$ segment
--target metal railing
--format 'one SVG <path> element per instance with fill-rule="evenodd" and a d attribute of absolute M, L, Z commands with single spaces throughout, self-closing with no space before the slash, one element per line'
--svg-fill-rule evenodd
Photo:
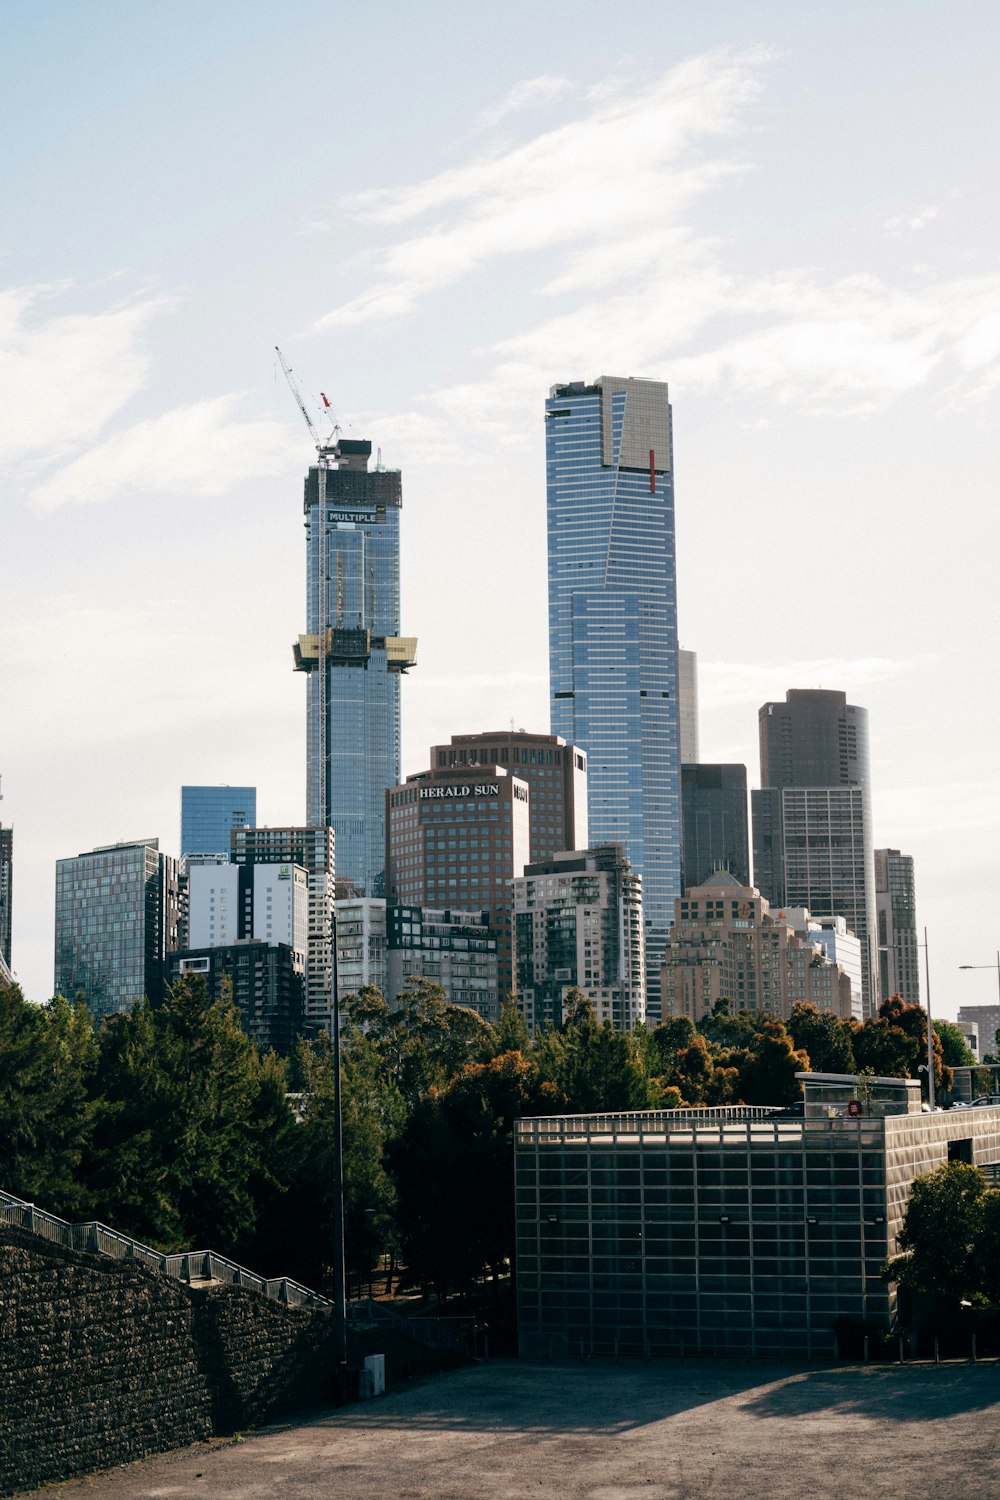
<path fill-rule="evenodd" d="M 515 1134 L 519 1141 L 576 1135 L 580 1136 L 662 1134 L 666 1131 L 687 1130 L 693 1125 L 722 1125 L 769 1120 L 782 1114 L 780 1107 L 768 1106 L 726 1105 L 681 1107 L 677 1109 L 598 1113 L 579 1115 L 525 1117 L 515 1123 Z"/>
<path fill-rule="evenodd" d="M 213 1282 L 245 1288 L 286 1305 L 313 1308 L 332 1308 L 333 1302 L 289 1277 L 264 1278 L 215 1251 L 195 1250 L 164 1254 L 97 1221 L 72 1224 L 6 1192 L 0 1191 L 0 1222 L 14 1225 L 68 1248 L 102 1254 L 112 1258 L 138 1261 L 150 1269 L 190 1284 Z"/>
<path fill-rule="evenodd" d="M 378 1325 L 391 1328 L 409 1338 L 433 1347 L 447 1349 L 466 1355 L 471 1353 L 474 1334 L 474 1319 L 459 1317 L 442 1318 L 417 1314 L 408 1316 L 370 1299 L 355 1299 L 346 1304 L 348 1326 Z"/>

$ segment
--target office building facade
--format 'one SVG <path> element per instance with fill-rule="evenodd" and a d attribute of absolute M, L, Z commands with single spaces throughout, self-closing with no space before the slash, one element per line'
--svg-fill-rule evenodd
<path fill-rule="evenodd" d="M 530 734 L 521 729 L 452 736 L 450 744 L 433 746 L 429 764 L 438 769 L 460 770 L 464 767 L 500 765 L 530 785 L 530 861 L 545 859 L 564 849 L 585 849 L 588 843 L 586 754 L 555 735 Z"/>
<path fill-rule="evenodd" d="M 851 978 L 845 968 L 830 959 L 818 933 L 810 932 L 807 914 L 799 932 L 779 914 L 771 913 L 768 903 L 755 888 L 740 886 L 733 877 L 722 871 L 698 887 L 689 888 L 676 903 L 676 918 L 663 959 L 661 981 L 664 1015 L 685 1016 L 697 1024 L 722 997 L 729 1001 L 733 1010 L 767 1014 L 786 1020 L 795 1004 L 803 1002 L 847 1020 L 856 1014 Z"/>
<path fill-rule="evenodd" d="M 12 900 L 13 878 L 13 829 L 0 823 L 0 960 L 9 974 L 12 963 L 11 953 L 12 947 Z"/>
<path fill-rule="evenodd" d="M 646 1018 L 646 975 L 641 878 L 632 869 L 620 844 L 559 853 L 548 860 L 530 863 L 513 884 L 514 925 L 518 1002 L 531 1035 L 545 1027 L 559 1028 L 564 1020 L 567 993 L 575 987 L 591 999 L 599 1023 L 609 1020 L 616 1030 L 631 1030 Z"/>
<path fill-rule="evenodd" d="M 685 764 L 681 773 L 682 799 L 682 867 L 684 888 L 703 884 L 717 871 L 726 870 L 743 886 L 751 885 L 749 825 L 749 807 L 746 766 L 736 764 Z"/>
<path fill-rule="evenodd" d="M 103 846 L 57 862 L 55 922 L 55 992 L 72 1000 L 81 995 L 95 1018 L 127 1011 L 144 996 L 155 1004 L 163 999 L 163 959 L 178 948 L 178 861 L 160 852 L 157 839 Z"/>
<path fill-rule="evenodd" d="M 510 913 L 512 879 L 523 872 L 530 853 L 530 785 L 509 767 L 480 765 L 473 768 L 436 768 L 411 778 L 388 793 L 386 858 L 389 902 L 435 910 L 486 911 L 498 941 L 501 999 L 513 991 L 514 981 Z"/>
<path fill-rule="evenodd" d="M 643 884 L 650 1015 L 658 1015 L 659 965 L 681 880 L 678 660 L 671 412 L 666 384 L 657 381 L 603 377 L 590 384 L 575 382 L 554 386 L 546 405 L 546 435 L 550 683 L 553 732 L 584 750 L 588 759 L 589 844 L 622 843 Z"/>
<path fill-rule="evenodd" d="M 256 825 L 256 788 L 244 786 L 202 786 L 186 785 L 181 787 L 181 840 L 180 849 L 182 861 L 212 860 L 227 863 L 230 859 L 231 833 L 234 828 L 252 827 Z"/>
<path fill-rule="evenodd" d="M 386 907 L 388 995 L 394 1001 L 413 979 L 422 978 L 441 986 L 449 1003 L 472 1009 L 490 1023 L 499 1019 L 501 1007 L 498 943 L 488 912 L 466 912 L 415 907 L 393 902 Z"/>
<path fill-rule="evenodd" d="M 880 986 L 880 998 L 884 1000 L 897 994 L 910 1004 L 920 1004 L 920 968 L 915 903 L 914 860 L 897 849 L 875 849 L 874 857 Z"/>
<path fill-rule="evenodd" d="M 868 723 L 867 710 L 847 703 L 844 692 L 790 689 L 784 702 L 764 703 L 759 712 L 761 790 L 752 794 L 754 880 L 773 907 L 806 906 L 815 916 L 842 915 L 862 944 L 864 1015 L 874 1016 L 879 1003 L 878 966 L 876 960 L 877 926 Z"/>
<path fill-rule="evenodd" d="M 305 990 L 306 1023 L 312 1031 L 329 1031 L 332 1021 L 334 975 L 333 936 L 335 889 L 335 845 L 333 831 L 330 827 L 287 826 L 272 828 L 234 829 L 232 833 L 231 858 L 235 866 L 274 865 L 299 866 L 306 871 L 308 885 Z"/>
<path fill-rule="evenodd" d="M 311 826 L 334 828 L 339 876 L 351 882 L 355 894 L 384 898 L 385 791 L 400 781 L 400 674 L 415 664 L 416 639 L 400 637 L 400 593 L 399 589 L 401 477 L 398 471 L 368 468 L 372 445 L 368 441 L 342 439 L 310 468 L 305 484 L 307 555 L 307 634 L 300 636 L 294 650 L 296 670 L 307 672 L 307 821 Z"/>
<path fill-rule="evenodd" d="M 890 1329 L 896 1295 L 881 1273 L 886 1259 L 895 1254 L 911 1182 L 952 1160 L 965 1160 L 995 1173 L 1000 1162 L 1000 1108 L 922 1114 L 917 1081 L 802 1074 L 805 1117 L 792 1120 L 776 1109 L 739 1107 L 523 1119 L 515 1125 L 517 1285 L 520 1354 L 526 1358 L 563 1358 L 595 1354 L 834 1357 L 839 1320 Z"/>

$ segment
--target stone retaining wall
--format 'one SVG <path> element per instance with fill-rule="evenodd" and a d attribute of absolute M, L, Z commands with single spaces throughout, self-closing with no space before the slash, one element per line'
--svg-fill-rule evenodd
<path fill-rule="evenodd" d="M 17 1228 L 0 1227 L 0 1495 L 128 1461 L 220 1433 L 228 1433 L 302 1406 L 333 1400 L 333 1325 L 327 1313 L 285 1307 L 236 1288 L 191 1289 L 135 1263 L 63 1248 Z"/>

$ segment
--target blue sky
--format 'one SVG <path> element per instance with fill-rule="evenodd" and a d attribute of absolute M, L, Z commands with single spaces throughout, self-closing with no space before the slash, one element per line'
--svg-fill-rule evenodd
<path fill-rule="evenodd" d="M 54 859 L 101 842 L 153 834 L 176 852 L 181 782 L 256 782 L 262 821 L 301 819 L 304 800 L 304 688 L 290 670 L 290 642 L 304 624 L 301 480 L 310 445 L 272 353 L 279 342 L 308 392 L 330 393 L 344 428 L 369 437 L 404 474 L 404 629 L 421 637 L 420 665 L 404 685 L 404 771 L 417 770 L 441 736 L 510 721 L 547 728 L 542 400 L 554 380 L 634 373 L 668 379 L 674 400 L 681 636 L 700 656 L 702 758 L 744 760 L 757 778 L 756 707 L 791 686 L 840 687 L 872 713 L 876 839 L 917 857 L 918 919 L 929 927 L 935 1009 L 993 1000 L 995 976 L 957 973 L 958 963 L 988 963 L 1000 940 L 996 720 L 997 392 L 1000 376 L 996 83 L 1000 13 L 994 4 L 528 4 L 64 3 L 4 1 L 0 119 L 0 455 L 3 461 L 0 770 L 16 847 L 14 967 L 35 999 L 51 989 Z"/>

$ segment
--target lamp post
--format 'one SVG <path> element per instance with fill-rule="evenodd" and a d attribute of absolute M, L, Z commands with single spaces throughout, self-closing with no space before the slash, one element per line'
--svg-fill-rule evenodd
<path fill-rule="evenodd" d="M 924 930 L 924 943 L 917 946 L 923 946 L 925 955 L 925 982 L 927 1025 L 927 1060 L 926 1067 L 928 1083 L 928 1106 L 932 1112 L 935 1108 L 934 1055 L 933 1046 L 934 1033 L 932 1020 L 927 929 L 925 925 Z"/>
<path fill-rule="evenodd" d="M 975 965 L 963 964 L 958 966 L 960 970 L 971 970 L 996 969 L 998 980 L 998 990 L 1000 990 L 1000 950 L 998 950 L 995 964 L 979 965 Z"/>
<path fill-rule="evenodd" d="M 960 970 L 966 971 L 990 969 L 994 968 L 994 964 L 982 965 L 975 965 L 963 964 L 958 966 Z M 996 961 L 995 965 L 998 981 L 998 991 L 1000 991 L 1000 950 L 997 950 Z M 994 1036 L 994 1053 L 996 1049 L 997 1040 Z"/>

